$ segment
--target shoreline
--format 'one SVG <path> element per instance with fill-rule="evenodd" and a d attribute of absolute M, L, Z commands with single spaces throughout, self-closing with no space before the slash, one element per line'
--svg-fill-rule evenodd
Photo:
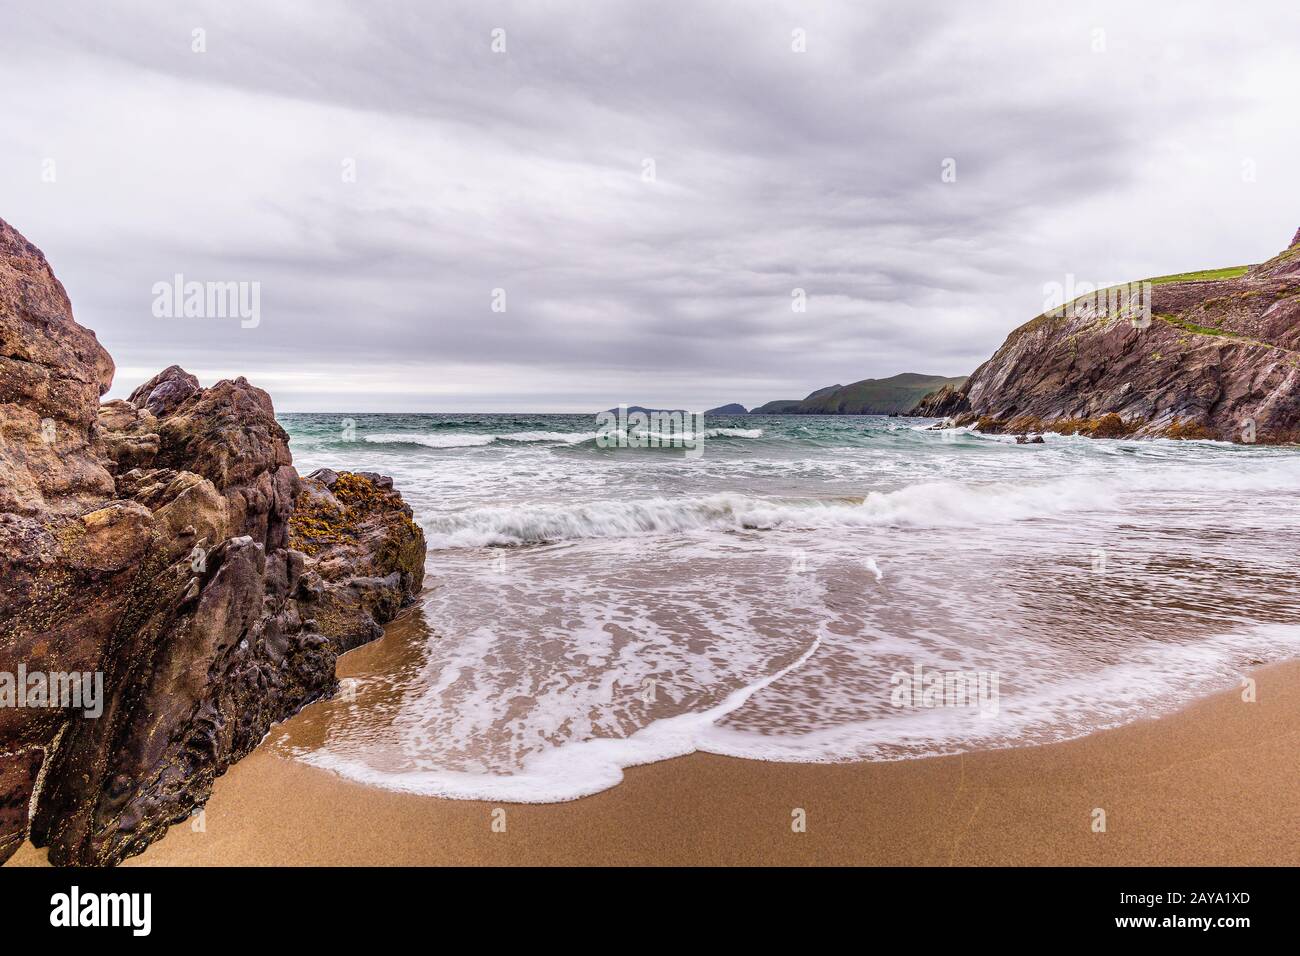
<path fill-rule="evenodd" d="M 496 804 L 403 794 L 357 783 L 260 748 L 219 778 L 198 830 L 186 821 L 125 865 L 809 865 L 1300 865 L 1300 720 L 1299 659 L 1255 670 L 1257 701 L 1245 703 L 1239 687 L 1193 701 L 1177 712 L 1059 743 L 887 762 L 800 764 L 764 762 L 699 753 L 627 769 L 620 785 L 588 797 L 556 804 Z M 45 865 L 45 852 L 25 843 L 9 865 Z M 806 811 L 806 832 L 792 832 L 794 810 Z M 1106 832 L 1094 832 L 1094 811 L 1106 813 Z"/>

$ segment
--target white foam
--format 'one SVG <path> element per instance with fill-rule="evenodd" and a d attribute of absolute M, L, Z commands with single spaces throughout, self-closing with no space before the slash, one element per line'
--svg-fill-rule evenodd
<path fill-rule="evenodd" d="M 817 499 L 774 499 L 728 494 L 689 498 L 659 498 L 473 508 L 458 513 L 427 516 L 423 521 L 430 549 L 513 545 L 570 540 L 713 531 L 871 527 L 970 527 L 1043 517 L 1072 511 L 1112 509 L 1118 496 L 1150 490 L 1212 490 L 1217 493 L 1271 489 L 1300 489 L 1300 469 L 1289 467 L 1231 471 L 1217 470 L 1212 477 L 1195 471 L 1100 478 L 1068 478 L 1034 482 L 963 483 L 947 481 L 920 483 L 889 492 L 873 492 L 857 503 Z"/>
<path fill-rule="evenodd" d="M 412 444 L 435 448 L 457 448 L 480 447 L 499 442 L 576 444 L 597 438 L 597 432 L 523 431 L 501 434 L 443 433 L 428 434 L 422 433 L 383 433 L 365 435 L 365 441 L 377 444 Z"/>
<path fill-rule="evenodd" d="M 575 505 L 522 506 L 476 509 L 466 514 L 426 521 L 431 548 L 495 545 L 514 545 L 552 541 L 704 531 L 733 531 L 746 529 L 805 528 L 823 526 L 884 523 L 903 516 L 891 500 L 859 505 L 833 505 L 810 502 L 781 503 L 735 495 L 718 495 L 700 499 L 650 499 L 635 501 L 606 501 Z"/>
<path fill-rule="evenodd" d="M 1100 507 L 1107 503 L 1108 489 L 1083 482 L 1072 488 L 1053 486 L 1008 488 L 1000 486 L 973 487 L 944 482 L 916 485 L 887 493 L 872 493 L 859 503 L 830 502 L 816 499 L 783 500 L 724 494 L 698 498 L 656 498 L 624 501 L 611 500 L 569 505 L 530 505 L 478 508 L 452 515 L 430 516 L 423 521 L 430 548 L 438 549 L 691 532 L 886 526 L 970 526 L 1058 512 L 1069 508 Z"/>
<path fill-rule="evenodd" d="M 1172 709 L 1193 694 L 1233 685 L 1246 666 L 1300 654 L 1295 628 L 1252 628 L 1251 621 L 1295 620 L 1300 588 L 1286 562 L 1300 536 L 1300 458 L 1293 451 L 1159 441 L 1107 441 L 1047 435 L 1047 444 L 1019 450 L 1003 435 L 946 442 L 876 429 L 864 446 L 837 420 L 805 443 L 806 422 L 767 424 L 768 442 L 720 440 L 700 458 L 552 452 L 594 437 L 577 418 L 473 424 L 491 434 L 434 432 L 434 441 L 412 440 L 419 426 L 397 419 L 375 444 L 332 448 L 320 465 L 391 473 L 428 533 L 430 584 L 422 611 L 435 638 L 397 647 L 362 686 L 362 707 L 327 703 L 329 732 L 301 758 L 375 786 L 466 798 L 533 801 L 570 799 L 617 784 L 627 766 L 699 750 L 753 759 L 803 761 L 890 759 L 1059 740 Z M 999 671 L 1003 679 L 997 719 L 963 708 L 895 709 L 886 683 L 897 662 L 930 667 Z M 774 673 L 816 639 L 818 650 L 792 671 Z M 1105 577 L 1093 577 L 1096 548 L 1110 561 Z M 654 704 L 637 696 L 646 681 L 659 682 Z M 555 546 L 489 551 L 482 546 L 543 543 Z M 414 446 L 472 449 L 434 455 Z"/>
<path fill-rule="evenodd" d="M 1001 695 L 996 714 L 962 707 L 902 708 L 866 721 L 854 721 L 804 734 L 761 734 L 720 726 L 711 727 L 698 743 L 699 750 L 728 756 L 768 761 L 825 763 L 932 756 L 986 748 L 998 748 L 1071 739 L 1146 717 L 1167 713 L 1199 695 L 1234 686 L 1253 660 L 1293 657 L 1300 653 L 1300 625 L 1270 624 L 1212 636 L 1192 643 L 1174 644 L 1152 641 L 1132 651 L 1132 660 L 1080 674 L 1038 675 L 1033 691 Z"/>
<path fill-rule="evenodd" d="M 406 444 L 421 445 L 433 448 L 456 448 L 485 446 L 495 441 L 496 436 L 459 433 L 437 434 L 411 433 L 381 433 L 364 435 L 365 442 L 380 444 Z"/>
<path fill-rule="evenodd" d="M 1245 660 L 1259 654 L 1290 655 L 1300 652 L 1300 626 L 1268 625 L 1184 645 L 1151 644 L 1131 661 L 1086 674 L 1037 684 L 1031 693 L 1001 696 L 996 714 L 972 708 L 899 709 L 887 714 L 808 733 L 752 733 L 727 726 L 724 719 L 740 710 L 754 695 L 802 669 L 824 643 L 820 635 L 794 662 L 731 692 L 717 705 L 651 722 L 627 736 L 581 739 L 531 752 L 513 773 L 485 773 L 443 770 L 385 771 L 355 757 L 326 748 L 298 753 L 299 759 L 357 781 L 395 791 L 456 799 L 543 803 L 573 800 L 611 788 L 622 781 L 624 769 L 700 751 L 739 758 L 781 762 L 830 763 L 868 759 L 902 759 L 1070 739 L 1146 716 L 1155 716 L 1179 707 L 1190 695 L 1231 686 L 1238 680 Z M 443 691 L 461 676 L 456 669 L 442 675 L 434 691 Z"/>
<path fill-rule="evenodd" d="M 457 799 L 539 803 L 564 802 L 599 792 L 621 783 L 624 769 L 689 754 L 698 748 L 700 740 L 716 722 L 742 706 L 756 693 L 804 664 L 820 646 L 819 637 L 791 664 L 727 695 L 721 703 L 700 712 L 688 712 L 653 722 L 625 738 L 599 738 L 580 740 L 536 753 L 526 759 L 518 772 L 507 774 L 486 774 L 444 771 L 381 772 L 360 761 L 323 750 L 310 751 L 299 756 L 306 762 L 361 782 L 403 792 Z"/>
<path fill-rule="evenodd" d="M 596 431 L 585 432 L 526 431 L 525 431 L 504 434 L 497 436 L 498 440 L 505 441 L 528 443 L 539 442 L 555 442 L 569 444 L 575 444 L 593 440 L 598 436 Z"/>

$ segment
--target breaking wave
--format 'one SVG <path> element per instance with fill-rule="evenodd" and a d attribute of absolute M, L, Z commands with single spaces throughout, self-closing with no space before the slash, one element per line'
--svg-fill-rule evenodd
<path fill-rule="evenodd" d="M 450 434 L 399 433 L 370 434 L 363 437 L 366 442 L 377 444 L 402 445 L 420 445 L 432 448 L 460 448 L 485 446 L 498 442 L 576 444 L 596 438 L 596 432 L 523 431 L 501 434 L 454 433 Z"/>
<path fill-rule="evenodd" d="M 1124 479 L 1070 478 L 1039 482 L 965 484 L 947 481 L 917 484 L 860 498 L 764 498 L 728 493 L 691 498 L 650 498 L 559 504 L 492 506 L 426 517 L 423 522 L 431 549 L 522 545 L 581 539 L 612 538 L 711 531 L 790 530 L 865 527 L 968 527 L 1041 518 L 1076 510 L 1103 511 L 1115 507 L 1117 495 L 1153 488 L 1195 491 L 1209 487 L 1218 492 L 1300 488 L 1300 471 L 1265 468 L 1254 472 L 1216 472 L 1212 481 L 1198 472 Z"/>

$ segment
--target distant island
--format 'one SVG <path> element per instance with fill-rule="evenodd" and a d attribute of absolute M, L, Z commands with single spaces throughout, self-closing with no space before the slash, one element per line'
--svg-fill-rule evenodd
<path fill-rule="evenodd" d="M 801 400 L 776 400 L 752 409 L 750 414 L 802 414 L 825 415 L 831 414 L 874 415 L 906 414 L 928 395 L 945 387 L 958 390 L 966 381 L 966 377 L 947 377 L 914 373 L 902 373 L 885 379 L 865 379 L 846 386 L 837 384 L 816 390 Z"/>
<path fill-rule="evenodd" d="M 617 415 L 621 408 L 625 410 L 627 414 L 692 414 L 684 409 L 673 409 L 653 408 L 637 405 L 629 405 L 627 406 L 620 406 L 604 410 L 607 412 Z"/>
<path fill-rule="evenodd" d="M 966 382 L 966 377 L 947 377 L 914 373 L 901 373 L 888 378 L 862 380 L 846 386 L 837 384 L 818 389 L 801 400 L 775 400 L 751 409 L 739 403 L 730 403 L 706 410 L 704 415 L 717 416 L 795 414 L 828 415 L 906 415 L 928 396 L 946 388 L 950 391 L 960 389 Z M 662 409 L 631 405 L 626 407 L 628 414 L 685 413 L 683 409 Z M 609 412 L 617 414 L 620 409 L 612 407 Z"/>

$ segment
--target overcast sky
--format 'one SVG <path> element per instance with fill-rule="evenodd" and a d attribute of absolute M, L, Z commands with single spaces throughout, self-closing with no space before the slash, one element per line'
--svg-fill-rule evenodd
<path fill-rule="evenodd" d="M 70 293 L 77 320 L 96 331 L 117 361 L 116 397 L 169 363 L 185 365 L 206 384 L 239 373 L 271 391 L 279 410 L 588 411 L 621 402 L 691 408 L 799 397 L 820 386 L 907 371 L 965 375 L 1042 307 L 1047 283 L 1111 281 L 1262 260 L 1282 248 L 1300 225 L 1297 3 L 1101 3 L 625 2 L 79 2 L 0 0 L 0 215 L 43 249 Z M 189 281 L 260 283 L 260 319 L 155 317 L 154 286 L 179 274 Z M 807 312 L 792 311 L 795 288 L 807 290 Z M 505 290 L 505 312 L 492 310 L 495 289 Z"/>

